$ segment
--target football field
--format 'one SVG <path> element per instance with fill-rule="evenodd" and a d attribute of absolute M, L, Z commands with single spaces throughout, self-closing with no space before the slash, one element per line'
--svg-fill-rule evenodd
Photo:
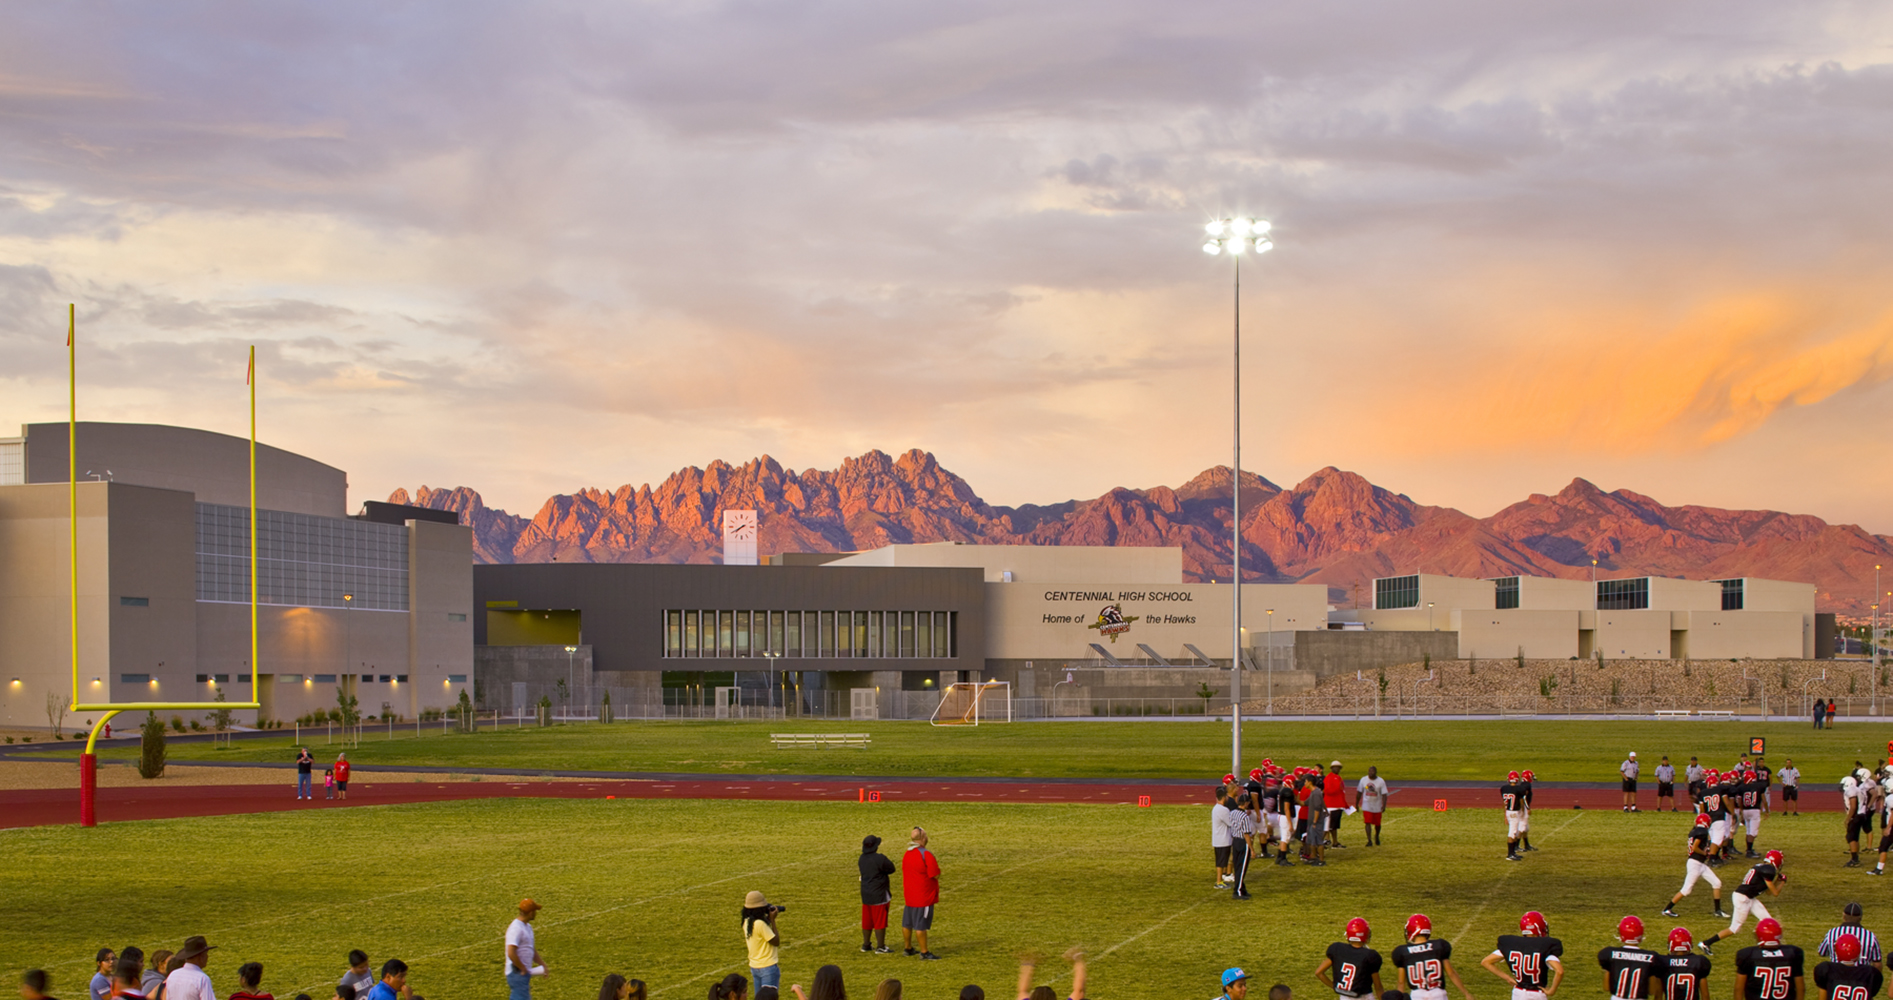
<path fill-rule="evenodd" d="M 285 1000 L 300 991 L 326 1000 L 351 948 L 408 961 L 415 990 L 433 1000 L 503 995 L 500 937 L 519 897 L 545 903 L 537 934 L 552 973 L 535 986 L 545 1000 L 590 1000 L 609 971 L 646 980 L 654 997 L 702 997 L 713 977 L 745 968 L 736 916 L 743 893 L 755 888 L 791 908 L 782 918 L 784 983 L 809 983 L 818 964 L 840 964 L 853 996 L 866 997 L 882 977 L 901 978 L 910 997 L 952 997 L 968 982 L 1009 998 L 1021 953 L 1042 955 L 1041 979 L 1063 974 L 1055 955 L 1077 943 L 1092 955 L 1092 996 L 1214 996 L 1220 969 L 1242 964 L 1264 985 L 1281 980 L 1305 996 L 1321 996 L 1311 972 L 1348 917 L 1366 916 L 1383 953 L 1392 951 L 1406 915 L 1422 910 L 1457 948 L 1456 963 L 1477 997 L 1505 1000 L 1506 989 L 1475 966 L 1524 909 L 1542 909 L 1565 944 L 1574 995 L 1599 995 L 1595 954 L 1625 912 L 1642 915 L 1658 943 L 1675 922 L 1704 935 L 1716 929 L 1705 884 L 1672 922 L 1657 913 L 1680 882 L 1686 815 L 1587 810 L 1539 813 L 1534 820 L 1535 851 L 1522 864 L 1503 861 L 1503 820 L 1496 810 L 1391 811 L 1382 848 L 1365 848 L 1352 821 L 1326 869 L 1256 867 L 1247 904 L 1212 886 L 1207 806 L 888 804 L 520 799 L 459 802 L 4 831 L 0 889 L 14 917 L 0 925 L 0 950 L 12 969 L 48 967 L 62 996 L 80 995 L 96 947 L 171 947 L 199 932 L 220 946 L 209 969 L 221 994 L 232 990 L 236 965 L 253 959 L 266 965 L 264 988 Z M 896 860 L 912 823 L 928 827 L 944 873 L 932 962 L 859 952 L 856 858 L 863 835 L 879 834 Z M 1868 926 L 1882 926 L 1886 884 L 1840 865 L 1839 820 L 1831 814 L 1767 820 L 1760 846 L 1787 851 L 1789 883 L 1771 907 L 1793 942 L 1811 948 L 1848 898 L 1866 901 Z M 1728 989 L 1732 950 L 1724 948 L 1711 989 Z M 1746 865 L 1736 861 L 1721 871 L 1730 888 Z"/>

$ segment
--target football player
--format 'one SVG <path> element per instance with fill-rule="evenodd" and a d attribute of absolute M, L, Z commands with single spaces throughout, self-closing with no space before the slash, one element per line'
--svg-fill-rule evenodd
<path fill-rule="evenodd" d="M 1767 792 L 1767 782 L 1753 770 L 1744 770 L 1739 787 L 1742 824 L 1746 835 L 1746 858 L 1759 858 L 1755 850 L 1755 842 L 1761 824 L 1762 804 Z"/>
<path fill-rule="evenodd" d="M 1268 846 L 1273 834 L 1273 823 L 1266 817 L 1264 771 L 1261 766 L 1251 770 L 1242 788 L 1248 797 L 1251 823 L 1255 833 L 1252 845 L 1252 858 L 1263 859 L 1268 858 Z"/>
<path fill-rule="evenodd" d="M 1741 822 L 1740 801 L 1737 771 L 1733 770 L 1721 774 L 1718 790 L 1720 801 L 1725 813 L 1725 820 L 1718 852 L 1718 856 L 1726 860 L 1732 855 L 1732 846 L 1736 830 Z"/>
<path fill-rule="evenodd" d="M 1700 1000 L 1706 996 L 1705 983 L 1712 970 L 1710 959 L 1693 953 L 1693 937 L 1686 928 L 1676 927 L 1669 934 L 1669 953 L 1657 963 L 1655 987 L 1659 1000 Z"/>
<path fill-rule="evenodd" d="M 1535 851 L 1529 840 L 1529 825 L 1532 806 L 1534 773 L 1528 769 L 1521 772 L 1520 785 L 1522 790 L 1520 823 L 1519 827 L 1520 847 L 1521 851 Z"/>
<path fill-rule="evenodd" d="M 1893 765 L 1881 772 L 1885 775 L 1881 780 L 1884 802 L 1882 817 L 1883 835 L 1878 846 L 1878 860 L 1876 866 L 1868 871 L 1869 875 L 1884 875 L 1888 850 L 1893 844 Z"/>
<path fill-rule="evenodd" d="M 1621 919 L 1617 929 L 1617 937 L 1622 944 L 1602 949 L 1598 954 L 1598 961 L 1605 974 L 1605 991 L 1615 1000 L 1648 1000 L 1651 983 L 1659 956 L 1654 952 L 1639 947 L 1644 935 L 1644 926 L 1640 918 L 1630 914 Z"/>
<path fill-rule="evenodd" d="M 1405 924 L 1406 943 L 1393 950 L 1392 962 L 1403 973 L 1406 990 L 1413 1000 L 1448 1000 L 1443 981 L 1449 979 L 1468 1000 L 1473 1000 L 1472 995 L 1456 972 L 1450 961 L 1452 948 L 1449 940 L 1433 940 L 1431 921 L 1425 914 L 1413 914 Z"/>
<path fill-rule="evenodd" d="M 1371 938 L 1371 929 L 1365 919 L 1357 917 L 1347 923 L 1344 933 L 1345 940 L 1331 944 L 1315 972 L 1315 978 L 1331 989 L 1338 996 L 1349 1000 L 1378 998 L 1383 991 L 1379 973 L 1382 963 L 1382 955 L 1367 946 Z"/>
<path fill-rule="evenodd" d="M 1763 861 L 1750 869 L 1735 890 L 1734 911 L 1730 927 L 1702 941 L 1698 946 L 1705 955 L 1713 955 L 1713 946 L 1717 941 L 1736 935 L 1752 912 L 1761 923 L 1773 924 L 1778 934 L 1780 925 L 1773 920 L 1759 897 L 1764 890 L 1772 896 L 1778 896 L 1785 876 L 1782 871 L 1784 857 L 1779 850 L 1771 850 L 1766 853 Z M 1799 960 L 1797 956 L 1796 968 L 1799 975 Z M 1780 1000 L 1770 996 L 1767 1000 Z"/>
<path fill-rule="evenodd" d="M 1836 960 L 1819 963 L 1814 970 L 1814 979 L 1825 1000 L 1872 1000 L 1883 984 L 1883 972 L 1861 961 L 1861 942 L 1859 937 L 1849 934 L 1836 938 L 1833 948 Z"/>
<path fill-rule="evenodd" d="M 1548 923 L 1541 912 L 1530 911 L 1521 916 L 1519 923 L 1521 934 L 1499 936 L 1496 949 L 1482 960 L 1482 967 L 1512 986 L 1512 1000 L 1545 1000 L 1556 991 L 1564 975 L 1561 962 L 1562 942 L 1549 936 Z"/>
<path fill-rule="evenodd" d="M 1511 771 L 1499 791 L 1502 805 L 1507 824 L 1507 860 L 1516 861 L 1522 860 L 1518 852 L 1518 845 L 1521 835 L 1521 828 L 1524 793 L 1518 771 Z"/>
<path fill-rule="evenodd" d="M 1782 927 L 1773 917 L 1758 921 L 1755 931 L 1757 944 L 1740 950 L 1736 958 L 1736 968 L 1742 984 L 1740 995 L 1749 1000 L 1802 1000 L 1804 993 L 1803 952 L 1800 947 L 1781 943 Z"/>
<path fill-rule="evenodd" d="M 1719 773 L 1713 769 L 1706 769 L 1704 776 L 1704 789 L 1699 801 L 1699 808 L 1710 820 L 1708 838 L 1711 849 L 1709 863 L 1713 866 L 1720 866 L 1723 862 L 1720 847 L 1726 837 L 1728 822 L 1727 804 L 1721 790 Z"/>
<path fill-rule="evenodd" d="M 1674 906 L 1689 894 L 1699 879 L 1707 880 L 1712 887 L 1713 897 L 1713 915 L 1717 917 L 1728 917 L 1722 907 L 1721 881 L 1710 867 L 1712 849 L 1709 838 L 1710 821 L 1708 815 L 1698 813 L 1688 836 L 1686 852 L 1686 876 L 1681 888 L 1669 901 L 1662 911 L 1664 916 L 1677 917 Z"/>

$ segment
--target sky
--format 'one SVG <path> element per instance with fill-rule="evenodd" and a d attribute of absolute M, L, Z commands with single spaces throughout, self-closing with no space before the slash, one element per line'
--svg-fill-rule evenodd
<path fill-rule="evenodd" d="M 1270 219 L 1277 248 L 1242 265 L 1243 466 L 1285 485 L 1332 464 L 1414 499 L 1482 514 L 1580 477 L 1678 504 L 1777 508 L 1893 533 L 1893 6 L 1868 2 L 1343 2 L 729 2 L 10 4 L 0 10 L 0 425 L 65 419 L 65 305 L 77 304 L 81 418 L 170 423 L 245 434 L 244 352 L 258 347 L 261 439 L 349 470 L 353 503 L 420 486 L 477 488 L 490 504 L 530 516 L 551 493 L 659 481 L 677 468 L 769 454 L 791 468 L 828 468 L 868 450 L 928 449 L 994 504 L 1047 503 L 1181 481 L 1231 458 L 1233 264 L 1201 252 L 1206 221 L 1239 215 Z"/>

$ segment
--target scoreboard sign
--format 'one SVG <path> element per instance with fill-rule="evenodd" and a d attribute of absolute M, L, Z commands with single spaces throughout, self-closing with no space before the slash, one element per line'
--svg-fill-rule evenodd
<path fill-rule="evenodd" d="M 1765 738 L 1761 737 L 1751 737 L 1748 742 L 1749 746 L 1747 753 L 1754 756 L 1765 756 Z M 1893 742 L 1890 742 L 1890 746 L 1893 746 Z"/>

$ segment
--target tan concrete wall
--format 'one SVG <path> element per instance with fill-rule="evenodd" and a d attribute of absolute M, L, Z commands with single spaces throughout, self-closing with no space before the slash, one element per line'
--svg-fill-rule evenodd
<path fill-rule="evenodd" d="M 988 583 L 1003 582 L 1005 572 L 1012 571 L 1014 583 L 1067 582 L 1081 580 L 1108 581 L 1113 588 L 1123 584 L 1182 584 L 1182 553 L 1179 547 L 960 545 L 952 542 L 915 545 L 892 545 L 846 556 L 824 564 L 834 566 L 981 567 Z"/>
<path fill-rule="evenodd" d="M 1671 612 L 1662 610 L 1627 610 L 1607 611 L 1595 611 L 1596 623 L 1595 649 L 1600 650 L 1606 659 L 1634 658 L 1669 658 L 1671 654 Z"/>
<path fill-rule="evenodd" d="M 1419 604 L 1417 610 L 1424 612 L 1429 601 L 1434 604 L 1436 612 L 1445 612 L 1451 609 L 1492 609 L 1495 605 L 1495 585 L 1492 580 L 1463 578 L 1438 575 L 1420 574 L 1419 579 Z"/>
<path fill-rule="evenodd" d="M 364 714 L 379 713 L 381 701 L 393 699 L 404 715 L 410 701 L 401 685 L 379 683 L 380 674 L 409 674 L 407 613 L 265 605 L 258 608 L 259 669 L 274 678 L 263 686 L 269 719 L 292 719 L 305 712 L 335 706 L 334 683 L 316 683 L 314 674 L 343 676 L 373 674 L 377 680 L 360 684 L 357 694 Z M 248 604 L 201 602 L 197 604 L 198 668 L 183 679 L 193 698 L 205 694 L 194 678 L 195 673 L 247 673 L 249 657 Z"/>
<path fill-rule="evenodd" d="M 1794 612 L 1811 616 L 1816 610 L 1816 589 L 1815 584 L 1751 578 L 1744 580 L 1744 610 L 1751 612 L 1766 612 L 1771 611 Z"/>
<path fill-rule="evenodd" d="M 428 521 L 409 521 L 409 672 L 411 680 L 409 715 L 428 708 L 444 708 L 456 703 L 462 689 L 472 698 L 473 645 L 471 528 Z M 453 675 L 466 679 L 457 683 L 449 681 Z"/>
<path fill-rule="evenodd" d="M 1459 638 L 1459 656 L 1466 659 L 1514 657 L 1522 650 L 1527 659 L 1562 659 L 1578 655 L 1578 610 L 1504 610 L 1455 612 L 1454 622 Z"/>
<path fill-rule="evenodd" d="M 1571 580 L 1542 577 L 1520 577 L 1520 610 L 1557 611 L 1591 609 L 1595 607 L 1595 586 L 1588 580 Z"/>
<path fill-rule="evenodd" d="M 249 443 L 247 438 L 190 428 L 161 425 L 82 422 L 78 424 L 78 473 L 83 478 L 89 469 L 102 476 L 109 469 L 114 481 L 194 493 L 200 502 L 249 506 Z M 258 442 L 257 449 L 258 508 L 341 518 L 347 514 L 347 474 L 321 462 Z M 66 423 L 29 424 L 25 429 L 27 458 L 26 481 L 33 484 L 67 481 Z"/>
<path fill-rule="evenodd" d="M 1715 582 L 1651 577 L 1649 581 L 1649 606 L 1650 610 L 1675 611 L 1715 611 L 1721 608 L 1721 585 Z"/>
<path fill-rule="evenodd" d="M 1096 660 L 1088 644 L 1096 642 L 1123 660 L 1143 659 L 1138 643 L 1147 644 L 1161 656 L 1179 664 L 1192 660 L 1184 645 L 1194 644 L 1211 658 L 1229 658 L 1233 607 L 1228 585 L 1192 584 L 1154 586 L 1089 580 L 1075 582 L 987 584 L 987 660 Z M 1326 587 L 1317 585 L 1258 585 L 1243 586 L 1243 617 L 1250 647 L 1262 645 L 1270 628 L 1279 634 L 1326 628 Z M 1138 619 L 1113 642 L 1092 627 L 1105 604 L 1120 604 L 1124 615 Z"/>
<path fill-rule="evenodd" d="M 105 603 L 110 622 L 111 675 L 95 686 L 82 676 L 82 698 L 107 697 L 114 701 L 150 700 L 150 685 L 124 685 L 119 678 L 125 673 L 149 673 L 166 680 L 194 680 L 198 670 L 195 589 L 195 499 L 188 493 L 116 483 L 109 484 L 109 591 Z M 228 701 L 248 701 L 248 688 L 226 691 Z M 127 606 L 122 597 L 146 598 L 149 606 Z M 215 693 L 203 692 L 204 700 L 215 698 Z"/>
<path fill-rule="evenodd" d="M 71 688 L 69 627 L 68 502 L 65 484 L 0 486 L 0 725 L 47 728 L 46 695 L 69 696 Z M 108 483 L 90 482 L 79 484 L 79 657 L 81 678 L 110 677 L 111 586 L 108 523 Z"/>
<path fill-rule="evenodd" d="M 1801 658 L 1811 642 L 1812 627 L 1809 617 L 1793 611 L 1750 611 L 1678 612 L 1685 620 L 1683 627 L 1687 628 L 1686 655 L 1693 659 L 1732 658 Z"/>

